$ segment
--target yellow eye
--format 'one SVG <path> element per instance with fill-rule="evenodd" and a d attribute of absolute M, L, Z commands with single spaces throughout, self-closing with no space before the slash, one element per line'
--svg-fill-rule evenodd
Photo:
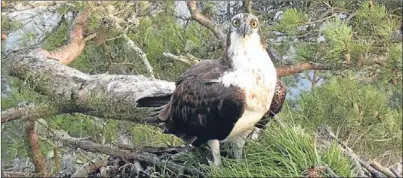
<path fill-rule="evenodd" d="M 251 27 L 253 28 L 257 28 L 258 26 L 258 22 L 256 20 L 252 20 L 250 23 Z"/>
<path fill-rule="evenodd" d="M 240 23 L 238 19 L 234 19 L 232 22 L 232 24 L 234 27 L 238 27 Z"/>

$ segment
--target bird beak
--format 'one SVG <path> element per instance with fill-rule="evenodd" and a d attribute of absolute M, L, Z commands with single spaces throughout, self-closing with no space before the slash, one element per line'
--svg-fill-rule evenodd
<path fill-rule="evenodd" d="M 240 28 L 242 28 L 241 31 L 242 34 L 245 39 L 246 34 L 248 33 L 248 29 L 247 25 L 244 25 Z"/>

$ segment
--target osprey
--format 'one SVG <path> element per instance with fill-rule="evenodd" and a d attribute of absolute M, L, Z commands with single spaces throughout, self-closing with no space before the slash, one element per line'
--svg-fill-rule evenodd
<path fill-rule="evenodd" d="M 176 87 L 173 93 L 169 98 L 167 103 L 160 101 L 168 98 L 144 98 L 137 102 L 137 106 L 156 106 L 164 104 L 148 122 L 164 122 L 164 133 L 176 135 L 194 146 L 200 146 L 206 142 L 211 149 L 215 165 L 221 165 L 220 146 L 220 141 L 231 141 L 236 143 L 233 152 L 236 159 L 241 159 L 242 149 L 245 143 L 245 137 L 254 129 L 258 122 L 268 123 L 262 119 L 271 114 L 269 111 L 275 91 L 277 80 L 276 70 L 267 52 L 263 46 L 258 31 L 259 23 L 256 16 L 246 13 L 242 13 L 234 16 L 231 20 L 226 49 L 222 58 L 217 60 L 205 60 L 194 65 L 182 74 L 176 82 Z"/>

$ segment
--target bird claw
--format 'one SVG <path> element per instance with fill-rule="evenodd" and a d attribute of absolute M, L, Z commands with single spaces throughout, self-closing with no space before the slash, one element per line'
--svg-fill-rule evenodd
<path fill-rule="evenodd" d="M 255 128 L 250 136 L 251 140 L 255 141 L 259 138 L 261 130 L 262 129 L 256 128 Z"/>
<path fill-rule="evenodd" d="M 214 163 L 214 162 L 210 160 L 210 159 L 206 157 L 208 163 L 210 167 L 212 166 L 213 167 L 217 167 Z"/>
<path fill-rule="evenodd" d="M 214 167 L 219 168 L 221 164 L 214 163 L 214 161 L 211 161 L 207 156 L 206 158 L 208 163 L 210 167 Z"/>

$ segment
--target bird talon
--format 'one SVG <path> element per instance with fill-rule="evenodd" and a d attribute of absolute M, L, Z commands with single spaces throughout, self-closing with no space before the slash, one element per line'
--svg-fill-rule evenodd
<path fill-rule="evenodd" d="M 216 163 L 213 161 L 211 161 L 207 156 L 206 158 L 208 163 L 210 167 L 216 167 L 216 168 L 220 167 L 221 164 Z"/>

